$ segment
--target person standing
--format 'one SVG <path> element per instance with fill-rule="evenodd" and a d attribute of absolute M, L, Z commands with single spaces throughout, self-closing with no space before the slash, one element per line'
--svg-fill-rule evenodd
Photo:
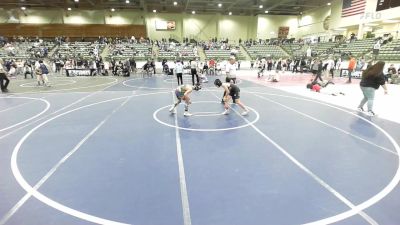
<path fill-rule="evenodd" d="M 383 73 L 383 69 L 385 65 L 385 62 L 381 61 L 380 61 L 366 69 L 362 74 L 362 78 L 360 83 L 360 87 L 363 93 L 363 98 L 360 103 L 358 107 L 358 110 L 364 112 L 364 110 L 363 106 L 367 103 L 368 111 L 369 112 L 367 112 L 369 116 L 374 116 L 375 114 L 373 110 L 374 99 L 375 95 L 375 91 L 381 86 L 383 87 L 385 95 L 386 94 L 388 93 L 387 88 L 385 82 L 385 78 Z"/>
<path fill-rule="evenodd" d="M 1 91 L 4 93 L 8 92 L 8 89 L 7 88 L 9 84 L 10 80 L 8 78 L 6 74 L 6 72 L 3 65 L 4 63 L 2 59 L 0 59 L 0 81 Z"/>
<path fill-rule="evenodd" d="M 216 69 L 216 63 L 214 59 L 212 59 L 209 61 L 210 75 L 212 72 L 212 75 L 216 75 L 215 71 Z"/>
<path fill-rule="evenodd" d="M 191 71 L 192 81 L 192 85 L 194 86 L 195 84 L 194 80 L 194 76 L 196 76 L 197 81 L 197 85 L 201 84 L 200 83 L 199 81 L 199 77 L 197 71 L 198 64 L 196 59 L 195 59 L 191 61 L 190 64 Z"/>
<path fill-rule="evenodd" d="M 175 65 L 175 72 L 177 77 L 178 85 L 183 85 L 183 81 L 182 77 L 183 71 L 183 65 L 180 60 L 178 60 Z"/>
<path fill-rule="evenodd" d="M 351 83 L 352 73 L 354 70 L 356 66 L 356 62 L 355 58 L 350 55 L 350 58 L 348 68 L 348 79 L 347 83 Z"/>
<path fill-rule="evenodd" d="M 47 76 L 49 73 L 47 66 L 44 64 L 42 60 L 40 60 L 39 63 L 39 67 L 38 67 L 36 72 L 38 84 L 39 87 L 40 85 L 40 81 L 42 81 L 44 86 L 48 86 L 49 88 L 50 84 L 49 86 L 48 76 Z"/>
<path fill-rule="evenodd" d="M 229 59 L 229 61 L 226 66 L 226 82 L 228 82 L 228 83 L 232 81 L 235 85 L 236 81 L 236 69 L 237 71 L 236 65 L 236 61 L 234 56 L 231 56 Z"/>
<path fill-rule="evenodd" d="M 322 72 L 322 62 L 318 59 L 320 58 L 315 58 L 315 59 L 311 67 L 312 71 L 312 72 L 315 76 L 314 82 L 315 82 L 319 79 L 320 81 L 324 81 L 323 80 L 321 76 Z"/>
<path fill-rule="evenodd" d="M 333 59 L 331 58 L 333 57 L 329 57 L 326 63 L 327 63 L 326 72 L 327 75 L 328 75 L 330 74 L 333 80 L 334 77 L 334 71 L 335 63 Z M 327 77 L 329 76 L 327 76 L 325 76 Z"/>

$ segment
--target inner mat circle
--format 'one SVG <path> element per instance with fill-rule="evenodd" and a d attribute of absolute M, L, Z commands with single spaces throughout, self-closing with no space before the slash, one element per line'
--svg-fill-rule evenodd
<path fill-rule="evenodd" d="M 250 109 L 249 116 L 255 113 L 255 118 L 251 121 L 248 120 L 248 116 L 241 116 L 239 110 L 240 109 L 231 109 L 229 115 L 222 115 L 223 108 L 221 108 L 221 113 L 217 113 L 213 112 L 212 113 L 202 112 L 191 112 L 194 115 L 190 117 L 186 117 L 185 116 L 186 120 L 190 120 L 197 115 L 200 117 L 205 117 L 204 115 L 209 115 L 206 117 L 210 117 L 214 116 L 217 117 L 221 117 L 221 119 L 227 119 L 232 116 L 237 117 L 241 117 L 244 124 L 236 126 L 223 128 L 192 128 L 177 126 L 173 123 L 168 123 L 163 121 L 158 117 L 159 113 L 163 113 L 174 116 L 176 115 L 171 114 L 168 110 L 172 105 L 167 105 L 156 110 L 153 114 L 153 118 L 159 123 L 166 126 L 183 130 L 191 131 L 206 132 L 225 131 L 239 129 L 244 128 L 250 126 L 254 124 L 258 121 L 260 117 L 258 112 L 254 109 L 248 106 L 245 106 Z M 210 104 L 216 104 L 221 105 L 221 103 L 217 101 L 198 101 L 191 104 L 200 104 L 205 103 Z M 238 113 L 234 112 L 237 111 Z"/>
<path fill-rule="evenodd" d="M 72 80 L 63 80 L 55 82 L 50 82 L 52 86 L 62 86 L 74 84 L 76 83 L 76 81 L 71 79 Z M 20 85 L 20 87 L 37 87 L 37 82 L 31 82 L 29 83 L 25 83 Z"/>

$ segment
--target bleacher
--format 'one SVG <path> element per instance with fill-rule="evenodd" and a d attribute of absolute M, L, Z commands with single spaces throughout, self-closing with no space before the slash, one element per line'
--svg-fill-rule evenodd
<path fill-rule="evenodd" d="M 329 49 L 334 49 L 335 47 L 338 43 L 334 42 L 324 42 L 322 43 L 315 43 L 310 45 L 311 48 L 313 52 L 315 52 L 319 55 L 325 54 Z"/>
<path fill-rule="evenodd" d="M 400 40 L 393 40 L 393 41 L 381 47 L 381 48 L 377 57 L 378 60 L 389 61 L 400 61 Z"/>
<path fill-rule="evenodd" d="M 294 57 L 297 57 L 302 56 L 306 54 L 306 49 L 307 51 L 308 46 L 303 44 L 297 43 L 291 43 L 289 44 L 283 44 L 281 47 L 290 55 Z"/>
<path fill-rule="evenodd" d="M 0 58 L 18 59 L 39 58 L 44 58 L 45 56 L 44 49 L 47 48 L 47 52 L 48 54 L 55 45 L 53 42 L 49 42 L 45 41 L 46 42 L 20 42 L 22 43 L 16 42 L 12 42 L 11 44 L 7 45 L 0 49 Z"/>
<path fill-rule="evenodd" d="M 158 58 L 161 59 L 173 60 L 176 59 L 192 59 L 198 57 L 198 54 L 195 54 L 194 49 L 196 47 L 189 45 L 191 46 L 185 46 L 179 45 L 181 46 L 175 46 L 174 48 L 166 50 L 162 49 L 161 48 L 158 54 Z"/>
<path fill-rule="evenodd" d="M 368 52 L 372 51 L 374 45 L 376 41 L 372 38 L 369 39 L 357 40 L 353 42 L 349 43 L 341 43 L 339 47 L 335 48 L 335 51 L 339 51 L 342 53 L 350 53 L 354 56 L 359 57 L 363 55 Z"/>
<path fill-rule="evenodd" d="M 57 54 L 63 58 L 77 57 L 86 58 L 91 58 L 95 52 L 95 50 L 96 46 L 100 55 L 105 46 L 105 44 L 101 44 L 89 42 L 73 42 L 71 43 L 65 43 L 61 45 L 60 45 L 59 49 L 54 53 Z"/>
<path fill-rule="evenodd" d="M 290 56 L 280 47 L 276 45 L 253 45 L 249 47 L 245 46 L 243 46 L 253 60 L 254 59 L 265 57 L 270 57 L 275 59 L 282 58 L 286 58 Z"/>
<path fill-rule="evenodd" d="M 134 58 L 136 59 L 134 60 L 145 60 L 152 57 L 152 46 L 148 44 L 134 43 L 122 42 L 124 43 L 116 44 L 114 47 L 110 48 L 108 58 L 111 57 L 117 60 L 123 59 Z"/>
<path fill-rule="evenodd" d="M 231 50 L 217 49 L 210 49 L 208 50 L 204 50 L 205 54 L 207 59 L 222 59 L 220 60 L 228 59 L 231 55 Z M 238 51 L 236 54 L 236 58 L 241 60 L 245 59 L 245 58 L 241 52 L 240 50 L 236 50 Z"/>

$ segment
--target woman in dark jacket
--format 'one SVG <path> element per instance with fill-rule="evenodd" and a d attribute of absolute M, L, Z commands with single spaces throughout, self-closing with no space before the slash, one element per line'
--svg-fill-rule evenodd
<path fill-rule="evenodd" d="M 365 103 L 367 103 L 368 111 L 368 115 L 373 116 L 376 114 L 373 111 L 373 104 L 374 100 L 375 92 L 381 85 L 384 89 L 385 94 L 387 94 L 387 88 L 385 84 L 385 78 L 383 73 L 383 69 L 385 64 L 383 61 L 380 61 L 366 69 L 362 74 L 362 79 L 360 83 L 360 87 L 363 93 L 364 98 L 361 101 L 358 107 L 359 111 L 364 111 L 363 107 Z"/>

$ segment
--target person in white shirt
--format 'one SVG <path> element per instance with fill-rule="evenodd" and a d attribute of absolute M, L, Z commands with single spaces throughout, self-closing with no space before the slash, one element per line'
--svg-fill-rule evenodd
<path fill-rule="evenodd" d="M 310 47 L 308 47 L 308 49 L 306 51 L 306 55 L 309 59 L 312 55 L 312 51 Z"/>
<path fill-rule="evenodd" d="M 236 69 L 237 71 L 235 57 L 231 56 L 229 59 L 229 61 L 226 65 L 226 82 L 230 82 L 232 81 L 235 85 L 236 81 Z"/>
<path fill-rule="evenodd" d="M 325 62 L 327 63 L 326 72 L 327 76 L 326 76 L 327 78 L 330 73 L 333 80 L 334 76 L 334 65 L 335 63 L 333 59 L 331 58 L 333 57 L 329 57 L 327 61 Z"/>
<path fill-rule="evenodd" d="M 181 61 L 178 60 L 175 65 L 175 72 L 177 77 L 178 85 L 183 85 L 183 81 L 182 77 L 183 71 L 183 63 L 182 65 Z"/>
<path fill-rule="evenodd" d="M 225 111 L 222 113 L 225 115 L 229 114 L 229 105 L 228 103 L 231 98 L 233 102 L 234 103 L 240 106 L 243 110 L 244 111 L 240 114 L 243 116 L 248 115 L 249 111 L 249 110 L 240 100 L 240 89 L 237 85 L 230 83 L 223 83 L 218 79 L 214 80 L 214 85 L 218 88 L 222 86 L 224 90 L 224 94 L 223 99 Z"/>
<path fill-rule="evenodd" d="M 378 55 L 381 47 L 381 44 L 379 40 L 374 44 L 373 49 L 373 53 L 374 55 Z"/>
<path fill-rule="evenodd" d="M 197 85 L 199 85 L 200 84 L 199 79 L 199 77 L 197 71 L 198 64 L 196 59 L 195 59 L 191 61 L 190 64 L 192 79 L 192 83 L 193 87 L 195 85 L 194 80 L 194 76 L 196 76 L 197 81 Z"/>
<path fill-rule="evenodd" d="M 189 113 L 189 106 L 191 103 L 190 94 L 192 93 L 192 89 L 193 90 L 197 91 L 201 89 L 197 86 L 192 86 L 188 84 L 184 85 L 182 85 L 178 86 L 175 90 L 175 93 L 177 100 L 171 107 L 168 111 L 175 115 L 176 111 L 176 108 L 183 100 L 185 104 L 184 108 L 185 108 L 184 116 L 193 116 L 191 115 L 193 114 Z"/>

